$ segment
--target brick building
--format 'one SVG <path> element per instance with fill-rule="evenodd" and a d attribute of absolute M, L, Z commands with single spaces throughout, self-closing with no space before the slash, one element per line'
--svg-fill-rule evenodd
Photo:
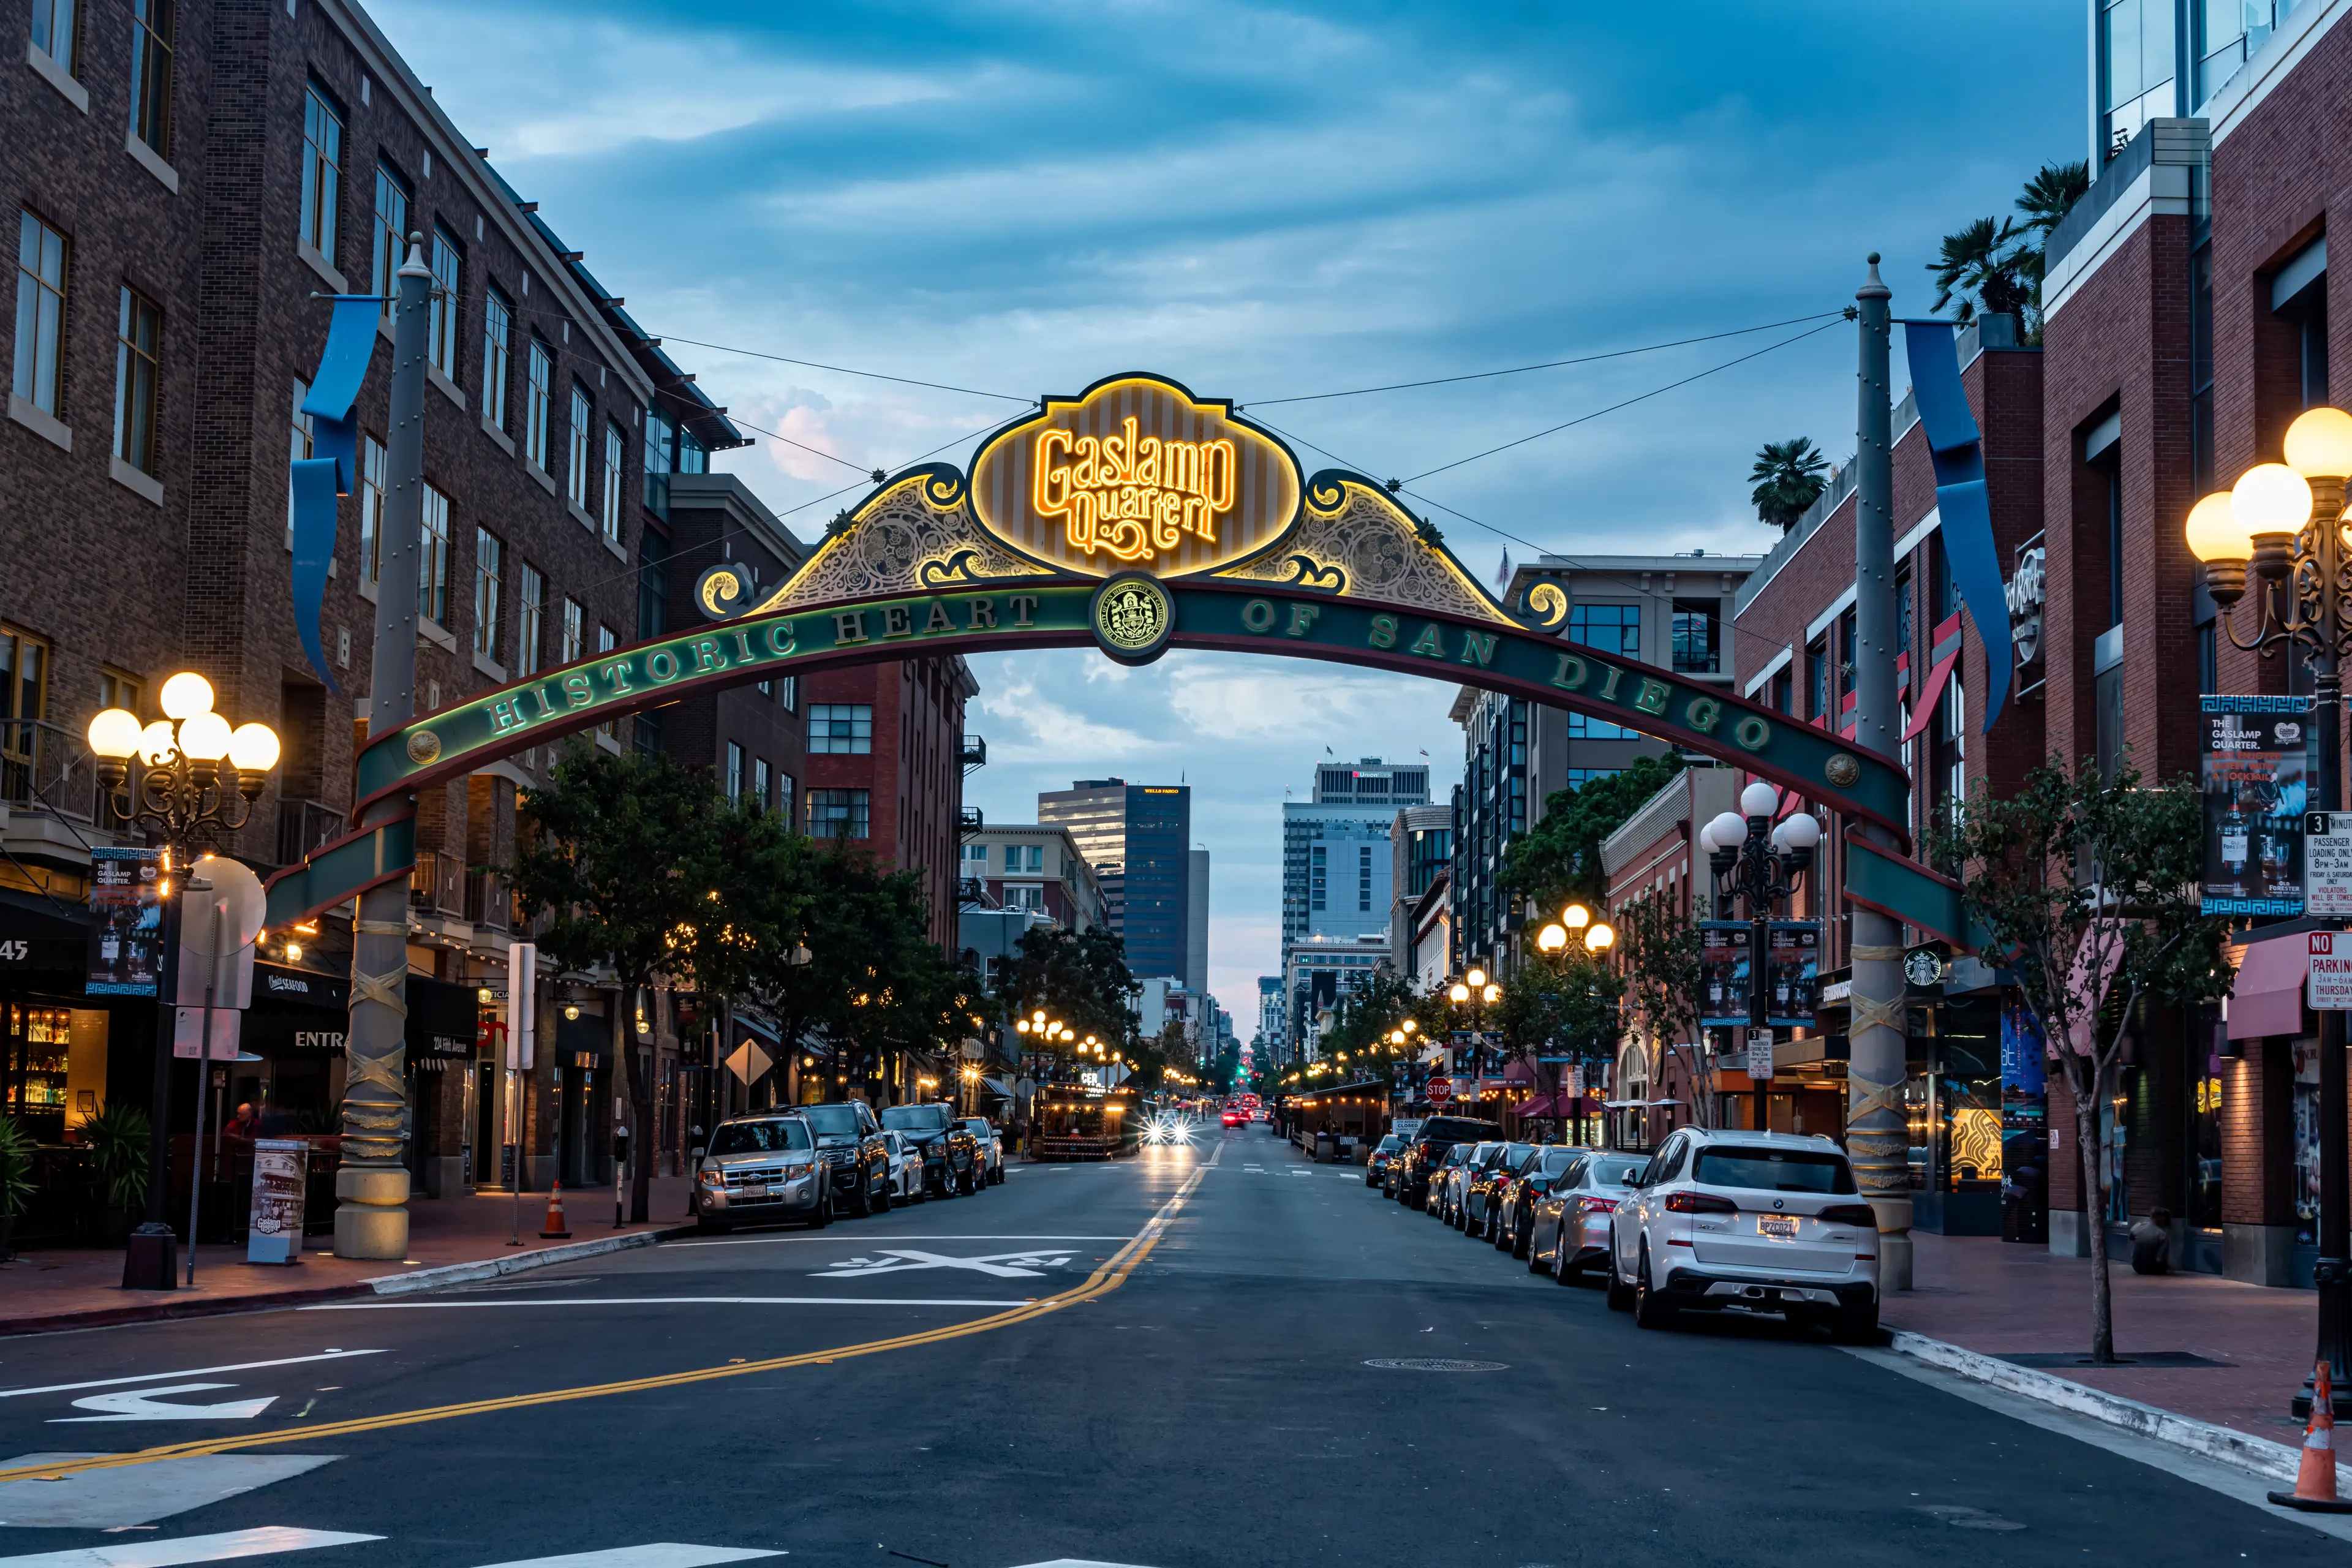
<path fill-rule="evenodd" d="M 355 493 L 343 502 L 321 627 L 333 690 L 298 646 L 289 582 L 288 459 L 310 455 L 312 432 L 299 409 L 326 332 L 325 292 L 387 292 L 404 235 L 417 234 L 436 279 L 425 416 L 425 542 L 415 703 L 424 713 L 518 675 L 636 640 L 646 603 L 645 563 L 665 559 L 664 483 L 740 437 L 446 116 L 362 10 L 341 0 L 219 0 L 133 12 L 36 5 L 26 66 L 0 78 L 0 173 L 17 233 L 13 389 L 0 432 L 0 508 L 11 521 L 9 571 L 1 574 L 0 822 L 0 920 L 42 922 L 41 960 L 0 980 L 7 1104 L 29 1110 L 51 1087 L 32 1047 L 59 1043 L 72 1093 L 51 1136 L 116 1099 L 146 1104 L 153 1051 L 153 1008 L 82 997 L 75 938 L 91 845 L 114 836 L 81 737 L 91 713 L 112 703 L 152 719 L 161 679 L 184 667 L 209 678 L 222 712 L 274 725 L 285 756 L 247 825 L 220 845 L 266 873 L 343 830 L 370 676 L 389 375 L 389 324 L 355 408 L 361 437 Z M 503 1122 L 497 1068 L 476 1050 L 473 992 L 499 976 L 513 921 L 495 865 L 513 847 L 516 792 L 543 778 L 554 750 L 540 746 L 419 798 L 409 1057 L 418 1187 L 438 1194 L 499 1176 Z M 338 972 L 348 964 L 348 926 L 328 917 L 316 929 L 270 933 L 264 956 L 288 976 L 248 1022 L 261 1061 L 224 1087 L 328 1131 L 342 1089 Z M 571 981 L 541 1000 L 546 1035 L 520 1136 L 527 1180 L 592 1178 L 604 1160 L 617 995 Z M 647 1028 L 674 1059 L 677 1010 L 654 998 Z M 625 720 L 579 742 L 617 748 L 636 739 Z M 175 1121 L 194 1095 L 192 1067 L 172 1099 Z M 674 1095 L 660 1142 L 678 1147 Z"/>

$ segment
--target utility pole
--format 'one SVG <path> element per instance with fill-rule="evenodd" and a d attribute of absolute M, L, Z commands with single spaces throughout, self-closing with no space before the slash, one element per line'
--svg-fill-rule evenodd
<path fill-rule="evenodd" d="M 1878 1215 L 1881 1290 L 1908 1290 L 1912 1283 L 1912 1201 L 1908 1194 L 1908 1131 L 1902 1097 L 1907 1072 L 1900 925 L 1885 916 L 1856 905 L 1851 910 L 1848 1144 L 1862 1192 Z M 1893 758 L 1900 753 L 1894 673 L 1895 624 L 1891 443 L 1891 291 L 1878 275 L 1879 254 L 1870 253 L 1867 280 L 1858 291 L 1859 347 L 1855 533 L 1855 645 L 1853 649 L 1857 745 Z M 1864 826 L 1861 830 L 1893 850 L 1893 837 L 1880 826 Z"/>
<path fill-rule="evenodd" d="M 408 894 L 405 882 L 395 879 L 360 895 L 352 959 L 341 1164 L 336 1177 L 335 1253 L 345 1258 L 399 1259 L 407 1254 L 410 1176 L 402 1158 L 407 1132 L 404 1058 Z M 413 719 L 422 494 L 422 432 L 430 273 L 422 257 L 421 235 L 411 234 L 406 258 L 398 272 L 387 468 L 368 735 L 382 736 Z M 401 793 L 371 804 L 357 826 L 373 829 L 414 816 L 414 796 Z"/>

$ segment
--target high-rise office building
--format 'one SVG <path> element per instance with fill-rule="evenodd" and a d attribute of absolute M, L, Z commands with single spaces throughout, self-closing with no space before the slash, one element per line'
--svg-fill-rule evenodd
<path fill-rule="evenodd" d="M 1191 815 L 1189 787 L 1140 785 L 1113 778 L 1076 781 L 1068 791 L 1041 793 L 1037 800 L 1039 823 L 1066 828 L 1097 877 L 1109 925 L 1124 940 L 1129 969 L 1138 976 L 1188 979 Z"/>
<path fill-rule="evenodd" d="M 1189 852 L 1186 913 L 1186 966 L 1183 976 L 1188 986 L 1206 996 L 1207 993 L 1210 882 L 1210 850 L 1195 847 Z"/>
<path fill-rule="evenodd" d="M 1426 763 L 1391 766 L 1374 757 L 1351 763 L 1319 764 L 1309 803 L 1285 803 L 1282 934 L 1285 944 L 1317 939 L 1351 941 L 1362 934 L 1387 931 L 1393 884 L 1391 826 L 1399 807 L 1427 803 L 1429 769 Z"/>

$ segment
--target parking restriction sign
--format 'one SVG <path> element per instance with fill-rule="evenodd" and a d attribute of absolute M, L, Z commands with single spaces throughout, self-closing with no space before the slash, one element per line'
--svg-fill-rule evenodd
<path fill-rule="evenodd" d="M 2315 812 L 2307 814 L 2305 845 L 2305 914 L 2318 916 L 2352 916 L 2352 812 Z"/>
<path fill-rule="evenodd" d="M 2352 932 L 2315 931 L 2308 933 L 2307 1005 L 2315 1010 L 2338 1010 L 2352 1008 Z"/>

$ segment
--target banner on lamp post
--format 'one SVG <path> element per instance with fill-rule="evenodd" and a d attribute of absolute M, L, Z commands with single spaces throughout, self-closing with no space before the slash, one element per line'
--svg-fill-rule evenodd
<path fill-rule="evenodd" d="M 2306 696 L 2215 696 L 2200 697 L 2200 779 L 2203 805 L 2202 913 L 2296 916 L 2305 913 L 2304 837 L 2308 781 L 2316 767 L 2313 698 Z"/>

